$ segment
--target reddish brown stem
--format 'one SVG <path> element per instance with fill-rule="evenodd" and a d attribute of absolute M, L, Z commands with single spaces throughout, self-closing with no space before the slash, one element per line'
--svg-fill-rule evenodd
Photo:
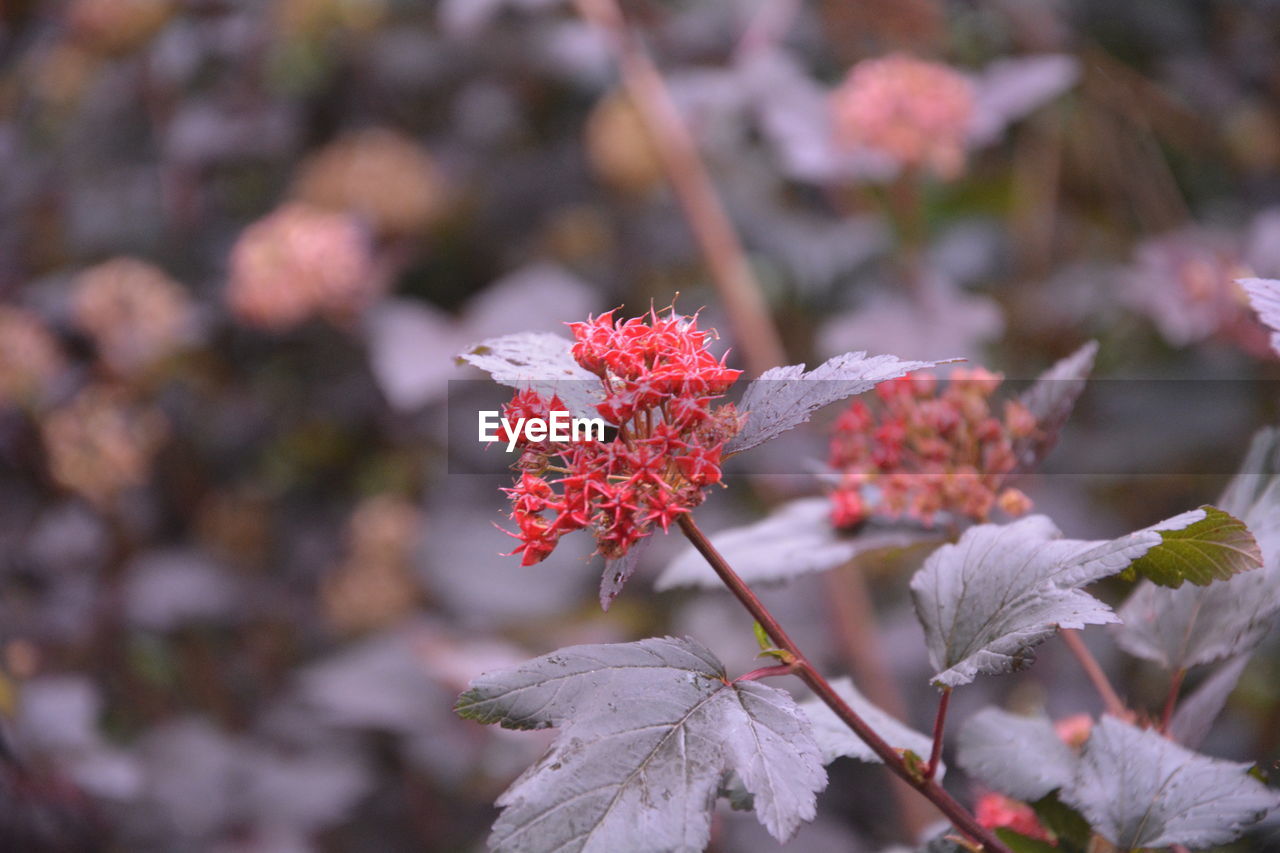
<path fill-rule="evenodd" d="M 984 827 L 957 801 L 934 780 L 912 770 L 902 755 L 885 741 L 853 710 L 809 661 L 757 596 L 741 579 L 696 524 L 690 514 L 679 517 L 680 529 L 717 574 L 723 583 L 766 632 L 775 645 L 793 655 L 795 673 L 885 764 L 891 771 L 904 780 L 936 806 L 959 830 L 986 850 L 998 853 L 1010 853 L 1009 848 Z"/>
<path fill-rule="evenodd" d="M 750 373 L 755 376 L 783 362 L 784 351 L 760 287 L 701 158 L 693 138 L 652 58 L 629 28 L 615 0 L 575 0 L 581 16 L 600 31 L 616 56 L 624 89 L 651 135 L 656 151 L 702 253 Z"/>
<path fill-rule="evenodd" d="M 930 756 L 924 773 L 925 779 L 933 779 L 940 763 L 946 715 L 952 690 L 950 687 L 945 687 L 941 694 L 933 728 L 933 741 Z"/>
<path fill-rule="evenodd" d="M 1167 733 L 1174 713 L 1179 695 L 1186 673 L 1186 669 L 1179 669 L 1173 674 L 1168 694 L 1161 715 L 1160 732 Z"/>
<path fill-rule="evenodd" d="M 1060 633 L 1064 642 L 1080 664 L 1085 673 L 1102 699 L 1107 713 L 1126 720 L 1131 714 L 1112 686 L 1102 668 L 1084 643 L 1077 630 L 1064 628 Z"/>

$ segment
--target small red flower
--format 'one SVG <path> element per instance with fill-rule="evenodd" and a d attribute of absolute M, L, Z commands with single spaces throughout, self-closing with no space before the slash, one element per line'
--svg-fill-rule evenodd
<path fill-rule="evenodd" d="M 1042 826 L 1033 809 L 1026 804 L 997 793 L 992 792 L 984 795 L 978 800 L 975 809 L 975 817 L 980 825 L 988 829 L 1006 828 L 1030 838 L 1057 844 L 1048 831 Z"/>
<path fill-rule="evenodd" d="M 1016 464 L 1013 441 L 1035 434 L 1036 420 L 1019 402 L 1006 402 L 1002 419 L 993 413 L 990 400 L 1003 378 L 983 368 L 955 370 L 944 389 L 932 375 L 918 374 L 881 383 L 876 390 L 880 404 L 875 412 L 857 400 L 837 420 L 830 446 L 829 465 L 841 474 L 841 481 L 832 494 L 832 521 L 838 528 L 854 527 L 873 514 L 894 518 L 905 514 L 929 526 L 940 512 L 949 512 L 984 522 L 995 506 L 1012 516 L 1030 511 L 1031 500 L 1015 489 L 1000 488 Z M 873 506 L 867 506 L 863 486 L 874 485 L 879 495 Z"/>
<path fill-rule="evenodd" d="M 652 311 L 641 317 L 618 321 L 611 312 L 569 325 L 575 338 L 570 352 L 578 364 L 601 379 L 602 396 L 596 412 L 618 429 L 614 440 L 560 444 L 519 442 L 524 452 L 513 467 L 521 473 L 513 487 L 503 490 L 510 496 L 517 548 L 525 566 L 549 556 L 563 533 L 592 528 L 600 553 L 617 558 L 658 525 L 664 529 L 703 500 L 703 488 L 720 482 L 723 446 L 741 428 L 741 419 L 732 405 L 712 405 L 741 375 L 707 350 L 714 332 L 698 329 L 696 317 Z M 566 408 L 558 398 L 545 399 L 531 390 L 517 392 L 503 413 L 509 419 L 548 416 L 549 412 Z"/>

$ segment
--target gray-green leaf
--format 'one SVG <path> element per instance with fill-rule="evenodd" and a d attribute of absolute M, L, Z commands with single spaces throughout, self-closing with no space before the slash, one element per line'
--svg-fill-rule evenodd
<path fill-rule="evenodd" d="M 497 800 L 503 809 L 490 838 L 492 848 L 503 851 L 610 851 L 635 848 L 639 838 L 647 850 L 698 851 L 708 844 L 711 810 L 720 790 L 739 786 L 751 795 L 757 818 L 782 842 L 815 813 L 816 793 L 827 785 L 810 722 L 786 692 L 755 682 L 729 683 L 721 663 L 709 651 L 691 639 L 662 638 L 622 644 L 578 646 L 562 649 L 516 668 L 482 675 L 458 701 L 457 710 L 464 717 L 515 728 L 559 727 L 560 731 L 547 754 Z"/>
<path fill-rule="evenodd" d="M 1249 775 L 1249 765 L 1213 759 L 1188 750 L 1149 730 L 1143 730 L 1106 716 L 1095 725 L 1085 745 L 1074 780 L 1061 794 L 1062 800 L 1078 809 L 1089 821 L 1094 830 L 1124 850 L 1182 845 L 1197 849 L 1230 841 L 1280 803 L 1280 793 L 1274 792 Z"/>
<path fill-rule="evenodd" d="M 878 383 L 933 366 L 934 362 L 902 361 L 890 354 L 868 357 L 865 352 L 854 352 L 833 357 L 812 371 L 805 371 L 803 364 L 772 368 L 748 384 L 738 409 L 748 414 L 744 428 L 726 444 L 726 452 L 735 453 L 757 446 L 809 420 L 813 413 L 824 406 L 868 391 Z"/>
<path fill-rule="evenodd" d="M 959 733 L 957 761 L 961 768 L 993 789 L 1014 798 L 1029 802 L 1035 801 L 1069 784 L 1075 775 L 1078 756 L 1057 734 L 1051 721 L 1044 717 L 1019 716 L 996 708 L 986 708 L 969 719 Z"/>
<path fill-rule="evenodd" d="M 829 763 L 840 757 L 847 757 L 870 763 L 882 763 L 882 759 L 841 721 L 829 707 L 815 697 L 800 703 L 800 709 L 812 720 L 814 737 L 822 753 L 824 763 Z M 896 719 L 864 697 L 847 677 L 831 680 L 832 687 L 865 722 L 891 746 L 898 749 L 909 749 L 922 756 L 929 756 L 932 744 L 931 737 L 918 732 Z"/>
<path fill-rule="evenodd" d="M 857 555 L 874 551 L 899 549 L 930 541 L 941 541 L 940 534 L 911 528 L 869 525 L 855 535 L 840 534 L 830 523 L 830 502 L 825 498 L 804 498 L 783 505 L 761 521 L 746 526 L 725 530 L 712 536 L 713 543 L 743 580 L 749 583 L 781 582 L 801 574 L 830 570 L 845 564 Z M 714 588 L 721 586 L 719 578 L 695 549 L 688 548 L 674 559 L 656 581 L 656 589 L 663 590 L 683 586 Z"/>
<path fill-rule="evenodd" d="M 1035 435 L 1016 441 L 1014 448 L 1019 470 L 1031 469 L 1052 450 L 1093 368 L 1098 346 L 1097 341 L 1090 341 L 1046 371 L 1019 397 L 1019 401 L 1036 418 L 1037 430 Z"/>
<path fill-rule="evenodd" d="M 1035 515 L 1004 525 L 981 525 L 968 529 L 957 543 L 937 548 L 910 582 L 918 617 L 924 628 L 936 685 L 956 686 L 971 682 L 979 673 L 999 674 L 1021 668 L 1033 660 L 1032 649 L 1060 628 L 1118 621 L 1110 608 L 1077 587 L 1119 572 L 1162 540 L 1160 533 L 1146 529 L 1109 542 L 1066 540 L 1047 517 Z M 1186 515 L 1188 524 L 1195 519 L 1194 513 Z"/>

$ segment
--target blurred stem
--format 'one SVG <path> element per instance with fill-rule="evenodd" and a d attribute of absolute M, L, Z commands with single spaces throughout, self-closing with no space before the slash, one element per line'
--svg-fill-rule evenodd
<path fill-rule="evenodd" d="M 761 289 L 705 167 L 692 136 L 678 110 L 655 63 L 625 21 L 616 0 L 574 0 L 581 15 L 601 33 L 612 50 L 619 67 L 623 87 L 646 126 L 665 171 L 703 255 L 750 375 L 756 376 L 784 361 L 784 350 Z"/>
<path fill-rule="evenodd" d="M 866 577 L 857 559 L 826 575 L 826 592 L 834 614 L 834 623 L 846 661 L 857 683 L 869 700 L 897 719 L 907 719 L 906 704 L 896 683 L 886 667 L 880 642 L 876 615 Z M 911 787 L 896 777 L 889 778 L 905 835 L 913 842 L 927 826 L 937 820 L 937 812 L 915 795 Z"/>
<path fill-rule="evenodd" d="M 1167 734 L 1176 706 L 1181 688 L 1186 675 L 1185 667 L 1176 671 L 1172 676 L 1170 686 L 1161 716 L 1160 729 L 1161 733 Z"/>
<path fill-rule="evenodd" d="M 1082 640 L 1079 631 L 1072 629 L 1064 629 L 1059 632 L 1068 648 L 1077 659 L 1085 673 L 1102 699 L 1107 713 L 1122 719 L 1128 719 L 1131 715 L 1124 703 L 1116 692 L 1099 664 Z"/>
<path fill-rule="evenodd" d="M 989 831 L 980 825 L 972 815 L 934 780 L 918 772 L 913 772 L 902 755 L 885 741 L 852 709 L 808 660 L 763 603 L 741 579 L 696 524 L 690 514 L 684 514 L 678 519 L 681 530 L 717 574 L 725 585 L 770 637 L 775 646 L 788 652 L 794 657 L 795 674 L 884 762 L 887 767 L 935 805 L 959 830 L 986 850 L 998 853 L 1010 853 L 1009 848 Z"/>

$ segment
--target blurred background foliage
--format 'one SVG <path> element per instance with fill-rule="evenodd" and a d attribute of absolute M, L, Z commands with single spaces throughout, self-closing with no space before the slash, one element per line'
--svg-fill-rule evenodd
<path fill-rule="evenodd" d="M 476 377 L 452 362 L 461 347 L 488 336 L 561 324 L 616 305 L 697 308 L 741 352 L 641 114 L 619 86 L 610 45 L 561 0 L 5 0 L 0 12 L 0 847 L 11 850 L 467 850 L 481 847 L 497 795 L 546 745 L 540 735 L 490 730 L 453 718 L 451 701 L 474 674 L 564 645 L 690 632 L 745 671 L 755 650 L 749 626 L 723 597 L 650 593 L 645 587 L 674 546 L 664 542 L 606 619 L 594 605 L 600 559 L 568 547 L 528 570 L 503 557 L 501 480 L 449 472 L 445 419 L 448 380 Z M 962 356 L 1022 380 L 1094 337 L 1103 378 L 1201 380 L 1184 393 L 1088 393 L 1047 473 L 1022 486 L 1072 537 L 1115 534 L 1213 499 L 1256 425 L 1275 421 L 1277 367 L 1232 278 L 1280 275 L 1280 6 L 1266 0 L 968 0 L 626 0 L 624 10 L 655 58 L 734 224 L 792 362 L 860 349 L 924 358 Z M 977 119 L 934 159 L 876 147 L 870 128 L 894 137 L 899 97 L 946 136 L 945 89 L 889 69 L 880 95 L 852 104 L 850 69 L 889 55 L 941 62 L 970 83 Z M 917 554 L 890 565 L 862 566 L 878 616 L 882 666 L 894 675 L 908 721 L 926 727 L 933 711 L 926 658 L 903 588 Z M 798 851 L 875 849 L 903 838 L 887 812 L 880 769 L 838 765 L 818 819 L 793 844 Z M 1273 641 L 1247 672 L 1209 751 L 1264 762 L 1280 757 L 1280 647 Z M 774 448 L 774 471 L 715 496 L 698 513 L 712 529 L 755 517 L 778 496 L 819 491 L 804 462 L 826 455 L 821 429 Z M 1067 715 L 1096 705 L 1072 663 L 1050 647 L 1032 672 L 957 694 L 957 718 L 990 700 Z M 769 594 L 772 607 L 835 672 L 859 662 L 828 586 L 812 578 Z M 716 850 L 773 850 L 754 822 L 727 813 L 716 821 Z M 1159 696 L 1159 678 L 1101 643 L 1096 651 L 1138 698 Z M 963 797 L 973 794 L 958 771 L 947 782 Z"/>

